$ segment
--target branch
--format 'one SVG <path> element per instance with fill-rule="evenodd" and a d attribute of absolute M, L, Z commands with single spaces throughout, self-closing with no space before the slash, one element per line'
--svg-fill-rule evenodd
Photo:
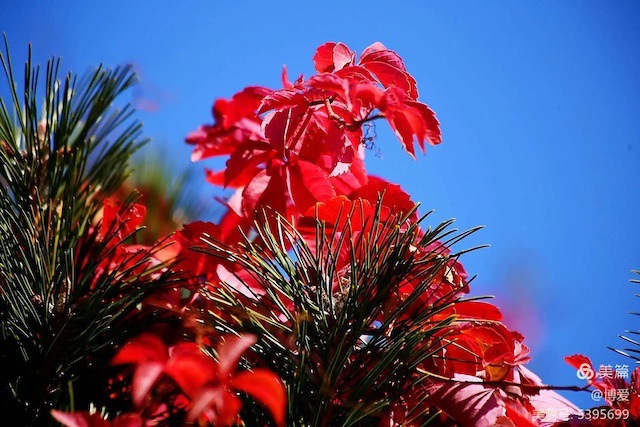
<path fill-rule="evenodd" d="M 324 104 L 328 114 L 329 118 L 337 122 L 338 122 L 339 126 L 351 131 L 358 129 L 362 124 L 386 117 L 380 113 L 372 116 L 368 116 L 363 119 L 359 120 L 354 120 L 351 124 L 347 123 L 344 119 L 333 110 L 331 106 L 332 99 L 325 99 Z"/>

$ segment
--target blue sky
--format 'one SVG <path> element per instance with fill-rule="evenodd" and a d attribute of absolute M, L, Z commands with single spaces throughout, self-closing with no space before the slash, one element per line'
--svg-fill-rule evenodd
<path fill-rule="evenodd" d="M 342 41 L 358 52 L 377 40 L 399 53 L 418 82 L 421 98 L 435 110 L 442 124 L 444 142 L 413 161 L 382 123 L 377 128 L 380 157 L 368 156 L 369 171 L 401 185 L 427 210 L 436 209 L 431 222 L 455 217 L 460 230 L 483 224 L 486 228 L 467 240 L 467 247 L 487 243 L 492 246 L 467 255 L 463 262 L 470 273 L 479 275 L 472 285 L 473 295 L 496 295 L 495 303 L 504 310 L 510 325 L 527 335 L 534 359 L 529 366 L 548 383 L 562 385 L 581 384 L 562 359 L 566 354 L 585 353 L 597 364 L 632 364 L 605 347 L 624 345 L 617 335 L 628 329 L 640 329 L 639 321 L 628 313 L 639 306 L 630 270 L 640 268 L 640 222 L 637 218 L 640 151 L 640 3 L 630 0 L 611 2 L 581 0 L 518 2 L 370 1 L 274 2 L 187 1 L 181 2 L 26 2 L 9 0 L 0 14 L 0 29 L 8 35 L 14 59 L 23 59 L 27 43 L 32 42 L 36 61 L 43 64 L 52 53 L 62 57 L 62 68 L 81 72 L 101 62 L 108 66 L 134 62 L 142 79 L 136 95 L 155 102 L 159 110 L 138 112 L 153 143 L 146 150 L 164 150 L 171 154 L 171 173 L 188 167 L 200 171 L 211 163 L 191 164 L 184 136 L 202 123 L 211 122 L 210 107 L 215 97 L 228 97 L 245 86 L 256 84 L 277 88 L 283 63 L 292 75 L 311 74 L 314 48 L 327 41 Z M 584 409 L 595 404 L 586 393 L 566 395 Z M 221 193 L 201 181 L 197 183 L 205 201 Z"/>

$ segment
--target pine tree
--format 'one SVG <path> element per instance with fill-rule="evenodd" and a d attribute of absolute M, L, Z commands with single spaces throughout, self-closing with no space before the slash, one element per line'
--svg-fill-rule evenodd
<path fill-rule="evenodd" d="M 21 85 L 11 62 L 8 43 L 5 36 L 5 54 L 0 55 L 11 100 L 0 100 L 0 345 L 0 399 L 3 416 L 18 420 L 17 425 L 53 425 L 49 412 L 51 408 L 70 409 L 104 405 L 107 398 L 99 385 L 108 383 L 109 361 L 116 347 L 160 316 L 138 310 L 138 304 L 157 289 L 170 285 L 177 279 L 162 266 L 149 264 L 157 245 L 123 258 L 117 255 L 119 245 L 113 245 L 114 237 L 127 228 L 122 222 L 105 231 L 100 221 L 105 201 L 117 191 L 130 173 L 129 159 L 147 141 L 141 137 L 141 124 L 132 118 L 133 110 L 130 106 L 115 107 L 116 99 L 136 82 L 131 67 L 105 68 L 101 66 L 80 78 L 71 72 L 59 78 L 60 60 L 52 57 L 44 70 L 33 64 L 30 46 Z M 129 193 L 122 204 L 122 213 L 131 207 L 137 195 Z M 107 270 L 103 266 L 113 262 L 118 263 Z"/>

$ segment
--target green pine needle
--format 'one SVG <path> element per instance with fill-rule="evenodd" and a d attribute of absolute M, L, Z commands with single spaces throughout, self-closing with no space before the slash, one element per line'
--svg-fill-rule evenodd
<path fill-rule="evenodd" d="M 172 285 L 177 279 L 164 272 L 146 266 L 158 246 L 119 263 L 108 273 L 100 266 L 117 259 L 99 236 L 96 221 L 106 199 L 120 187 L 129 174 L 129 159 L 146 141 L 141 138 L 141 124 L 132 119 L 133 109 L 127 105 L 115 109 L 116 99 L 134 84 L 135 77 L 130 67 L 98 68 L 80 79 L 71 73 L 59 78 L 60 61 L 54 58 L 49 61 L 44 72 L 31 61 L 31 48 L 24 69 L 24 82 L 19 83 L 10 59 L 8 43 L 5 36 L 5 52 L 0 54 L 10 98 L 0 100 L 0 401 L 6 417 L 17 420 L 18 425 L 55 425 L 48 413 L 50 409 L 88 408 L 90 403 L 101 404 L 99 392 L 106 383 L 109 359 L 120 344 L 153 320 L 151 316 L 143 317 L 138 307 L 145 298 L 160 287 Z M 130 197 L 124 208 L 134 200 Z"/>
<path fill-rule="evenodd" d="M 224 331 L 247 331 L 259 336 L 260 340 L 254 347 L 262 363 L 281 376 L 288 390 L 288 424 L 295 426 L 318 425 L 346 426 L 373 425 L 384 410 L 426 378 L 416 370 L 423 362 L 437 358 L 446 344 L 435 335 L 456 319 L 452 316 L 437 320 L 433 317 L 461 301 L 453 290 L 422 310 L 414 311 L 418 298 L 433 294 L 433 280 L 451 258 L 457 258 L 460 254 L 434 255 L 429 263 L 412 255 L 416 244 L 422 249 L 439 242 L 448 246 L 466 237 L 469 233 L 457 233 L 449 228 L 451 222 L 444 223 L 420 237 L 418 223 L 404 228 L 408 217 L 381 219 L 381 205 L 377 205 L 370 233 L 362 233 L 352 239 L 350 219 L 353 212 L 342 212 L 346 222 L 345 228 L 327 232 L 324 222 L 317 222 L 314 250 L 293 226 L 272 212 L 264 212 L 255 223 L 257 238 L 233 247 L 208 238 L 198 250 L 239 266 L 251 275 L 265 295 L 260 298 L 250 298 L 241 295 L 225 282 L 204 295 L 219 307 L 221 314 L 199 313 L 212 325 Z M 412 280 L 417 286 L 404 300 L 391 308 L 387 302 L 397 300 L 396 292 L 403 280 Z M 345 270 L 337 271 L 338 254 L 346 249 L 351 255 L 351 262 Z M 412 417 L 426 423 L 434 413 L 411 413 Z M 380 318 L 385 320 L 376 328 L 372 328 L 373 321 Z M 341 284 L 337 293 L 331 289 L 336 281 Z"/>

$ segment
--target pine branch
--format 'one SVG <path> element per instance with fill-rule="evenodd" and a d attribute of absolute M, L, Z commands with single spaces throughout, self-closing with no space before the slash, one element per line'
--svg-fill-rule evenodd
<path fill-rule="evenodd" d="M 289 422 L 293 425 L 371 425 L 401 395 L 421 381 L 417 368 L 436 359 L 446 345 L 439 333 L 456 318 L 449 316 L 437 316 L 460 301 L 455 289 L 433 298 L 438 289 L 433 287 L 434 278 L 456 254 L 438 255 L 438 242 L 449 236 L 449 242 L 456 242 L 468 234 L 452 234 L 447 223 L 421 234 L 418 224 L 406 225 L 407 217 L 381 219 L 379 206 L 365 228 L 370 231 L 354 234 L 349 223 L 354 211 L 344 213 L 345 227 L 327 231 L 323 222 L 317 222 L 315 241 L 313 245 L 282 217 L 273 220 L 273 213 L 264 213 L 255 224 L 257 238 L 232 247 L 210 239 L 198 250 L 240 267 L 252 277 L 244 286 L 255 291 L 254 296 L 239 293 L 233 286 L 223 283 L 218 288 L 204 295 L 218 307 L 213 317 L 200 313 L 203 318 L 219 329 L 251 332 L 262 338 L 254 347 L 262 363 L 279 374 L 287 385 L 289 402 Z M 415 287 L 403 300 L 396 293 L 404 282 L 416 283 Z M 431 257 L 416 257 L 414 253 L 436 247 Z M 347 253 L 350 259 L 346 268 L 339 268 L 341 255 Z M 419 413 L 414 416 L 424 420 L 431 418 L 431 413 Z M 419 303 L 424 297 L 431 303 Z"/>
<path fill-rule="evenodd" d="M 0 57 L 10 91 L 10 101 L 0 100 L 0 363 L 1 400 L 5 410 L 24 425 L 47 425 L 51 422 L 48 412 L 51 407 L 87 406 L 100 399 L 96 385 L 109 374 L 108 361 L 115 348 L 150 322 L 153 317 L 143 317 L 138 305 L 156 289 L 174 284 L 177 279 L 162 270 L 166 265 L 151 267 L 150 263 L 158 246 L 125 256 L 107 244 L 118 230 L 110 230 L 105 237 L 99 234 L 99 220 L 104 201 L 122 185 L 129 173 L 128 162 L 132 154 L 143 145 L 140 123 L 132 119 L 133 109 L 127 105 L 119 109 L 114 108 L 115 100 L 135 83 L 135 77 L 130 67 L 99 68 L 80 79 L 70 72 L 61 79 L 57 76 L 61 61 L 53 57 L 48 63 L 42 77 L 40 67 L 32 64 L 31 49 L 25 67 L 23 86 L 19 85 L 10 59 L 8 43 L 5 36 L 5 51 Z M 130 197 L 122 206 L 125 210 L 134 199 Z"/>
<path fill-rule="evenodd" d="M 636 363 L 640 363 L 640 340 L 634 339 L 627 335 L 619 335 L 619 337 L 627 343 L 633 345 L 634 347 L 619 348 L 607 347 L 611 350 L 615 352 L 631 359 Z M 625 334 L 640 335 L 640 330 L 627 330 Z M 636 284 L 640 284 L 640 279 L 630 279 L 630 282 Z M 633 274 L 640 276 L 640 270 L 632 270 Z M 635 315 L 640 315 L 640 313 L 634 312 L 629 313 Z M 640 294 L 636 294 L 636 296 L 640 296 Z"/>

